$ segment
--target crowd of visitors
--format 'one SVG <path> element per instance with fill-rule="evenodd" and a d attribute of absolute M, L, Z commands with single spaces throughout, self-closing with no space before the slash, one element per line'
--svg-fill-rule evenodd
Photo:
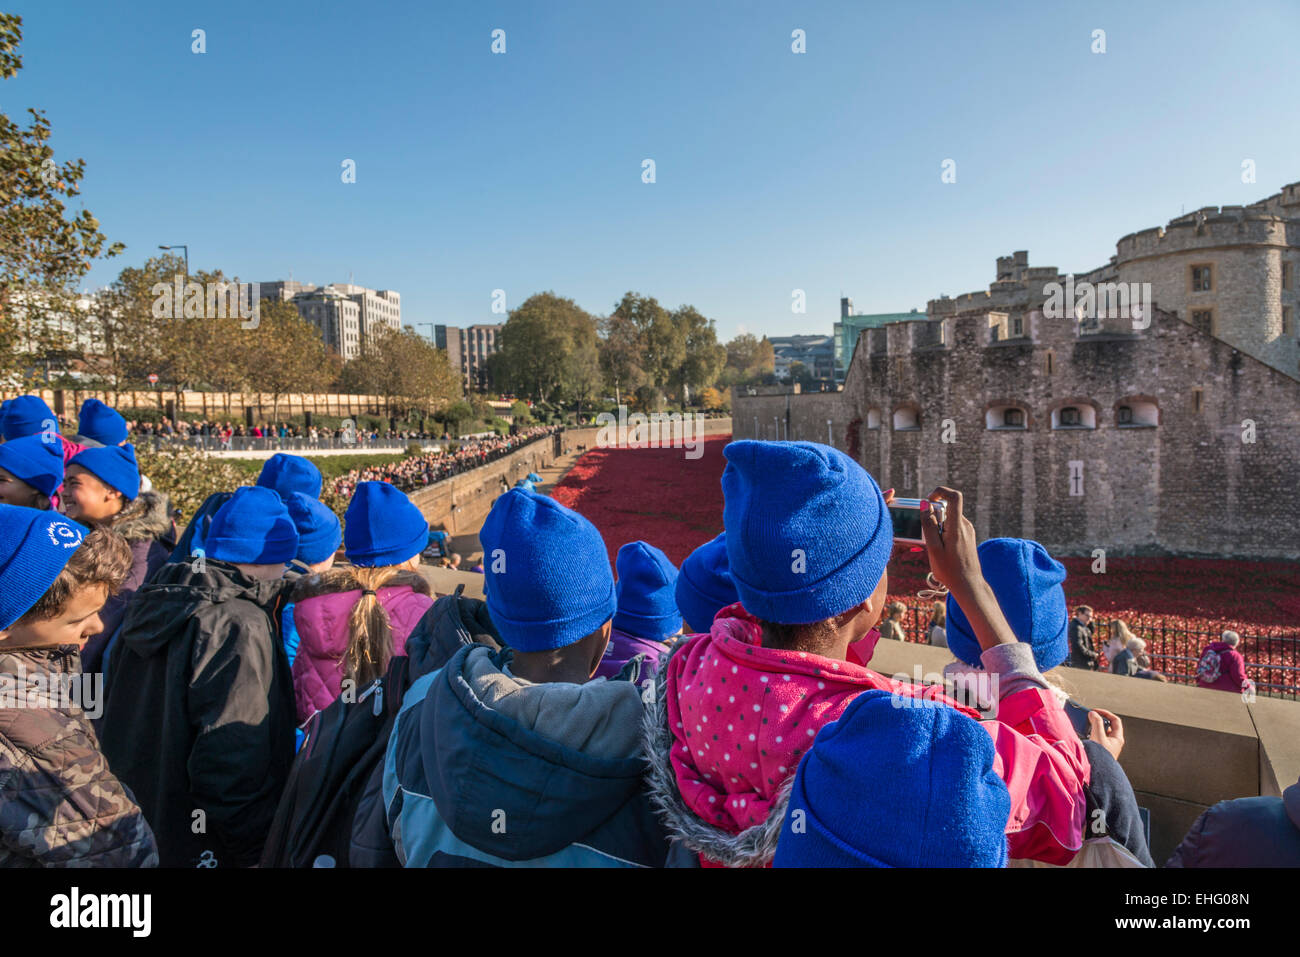
<path fill-rule="evenodd" d="M 820 443 L 736 441 L 725 448 L 723 531 L 676 567 L 649 541 L 623 544 L 612 569 L 601 533 L 587 519 L 524 483 L 496 499 L 481 531 L 485 600 L 433 594 L 418 569 L 431 529 L 396 482 L 357 477 L 343 521 L 321 504 L 322 475 L 306 458 L 280 453 L 268 460 L 255 485 L 220 494 L 181 534 L 152 520 L 167 511 L 165 489 L 147 501 L 124 420 L 84 407 L 76 443 L 51 429 L 44 411 L 22 397 L 0 411 L 5 497 L 29 483 L 41 498 L 0 508 L 0 866 L 983 867 L 1022 866 L 1152 867 L 1138 800 L 1119 762 L 1126 741 L 1120 716 L 1073 701 L 1055 669 L 1081 655 L 1092 614 L 1066 611 L 1064 567 L 1033 540 L 977 540 L 959 490 L 937 487 L 921 504 L 923 542 L 941 607 L 932 616 L 953 658 L 942 684 L 918 684 L 873 670 L 873 654 L 899 613 L 886 602 L 893 538 L 888 496 L 854 459 Z M 1251 797 L 1206 810 L 1169 861 L 1172 866 L 1300 865 L 1300 782 L 1279 798 Z M 1205 684 L 1238 679 L 1234 634 L 1202 656 Z M 1129 642 L 1113 659 L 1120 674 L 1140 674 L 1142 649 Z M 64 692 L 79 680 L 103 689 L 102 714 L 83 706 L 94 697 Z M 970 678 L 985 678 L 993 699 L 970 693 Z"/>
<path fill-rule="evenodd" d="M 401 461 L 351 470 L 331 482 L 330 487 L 335 494 L 350 496 L 359 483 L 367 481 L 385 481 L 405 491 L 413 491 L 451 476 L 465 472 L 505 456 L 522 446 L 558 430 L 558 426 L 533 426 L 508 436 L 492 435 L 468 439 L 458 443 L 455 450 L 440 450 L 406 458 Z"/>

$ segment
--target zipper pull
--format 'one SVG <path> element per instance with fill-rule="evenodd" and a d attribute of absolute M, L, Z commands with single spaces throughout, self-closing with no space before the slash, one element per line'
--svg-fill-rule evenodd
<path fill-rule="evenodd" d="M 373 714 L 377 716 L 381 715 L 383 710 L 383 698 L 382 679 L 376 679 L 374 690 L 374 695 Z"/>

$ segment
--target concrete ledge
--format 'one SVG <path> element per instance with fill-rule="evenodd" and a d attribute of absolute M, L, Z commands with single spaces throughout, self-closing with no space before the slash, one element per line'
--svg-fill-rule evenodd
<path fill-rule="evenodd" d="M 1259 794 L 1280 797 L 1282 790 L 1300 781 L 1300 702 L 1260 697 L 1246 706 L 1256 728 L 1261 747 Z"/>
<path fill-rule="evenodd" d="M 1300 777 L 1300 702 L 1261 697 L 1248 705 L 1239 695 L 1062 667 L 1051 674 L 1080 704 L 1115 712 L 1124 722 L 1126 744 L 1119 760 L 1134 788 L 1140 805 L 1151 810 L 1152 854 L 1157 864 L 1163 864 L 1200 812 L 1219 801 L 1258 795 L 1277 795 Z M 953 657 L 946 649 L 883 639 L 877 646 L 870 666 L 886 675 L 934 681 Z"/>
<path fill-rule="evenodd" d="M 422 565 L 419 571 L 430 584 L 436 596 L 453 595 L 458 585 L 464 585 L 463 596 L 484 599 L 484 574 L 456 570 L 428 565 Z"/>

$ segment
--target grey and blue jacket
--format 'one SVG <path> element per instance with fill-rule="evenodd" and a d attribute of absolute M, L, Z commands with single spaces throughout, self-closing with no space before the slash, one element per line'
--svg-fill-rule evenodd
<path fill-rule="evenodd" d="M 510 652 L 476 644 L 461 648 L 444 666 L 415 680 L 405 696 L 391 736 L 380 780 L 371 780 L 380 800 L 361 804 L 352 851 L 357 864 L 357 846 L 376 847 L 378 830 L 386 830 L 398 864 L 408 867 L 655 867 L 665 865 L 669 840 L 652 810 L 647 791 L 640 735 L 643 706 L 637 686 L 625 671 L 617 679 L 595 679 L 584 684 L 527 682 L 509 673 Z"/>

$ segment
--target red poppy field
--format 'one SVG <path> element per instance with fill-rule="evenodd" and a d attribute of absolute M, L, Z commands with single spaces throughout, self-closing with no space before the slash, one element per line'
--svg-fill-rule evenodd
<path fill-rule="evenodd" d="M 1088 603 L 1100 623 L 1121 617 L 1136 634 L 1148 640 L 1155 667 L 1177 681 L 1192 676 L 1200 649 L 1227 627 L 1240 632 L 1250 675 L 1261 687 L 1295 696 L 1300 682 L 1300 580 L 1300 563 L 1168 558 L 1108 558 L 1106 574 L 1094 574 L 1090 557 L 1063 557 L 1069 575 L 1064 585 L 1070 607 Z M 678 565 L 692 550 L 721 531 L 723 502 L 720 479 L 725 463 L 722 453 L 729 436 L 706 438 L 702 458 L 688 460 L 682 449 L 595 449 L 584 454 L 553 491 L 554 498 L 584 514 L 601 530 L 612 561 L 622 543 L 640 539 L 658 546 Z M 899 551 L 890 565 L 889 595 L 917 610 L 908 616 L 909 631 L 921 635 L 928 618 L 915 594 L 923 588 L 928 565 L 922 553 Z"/>

